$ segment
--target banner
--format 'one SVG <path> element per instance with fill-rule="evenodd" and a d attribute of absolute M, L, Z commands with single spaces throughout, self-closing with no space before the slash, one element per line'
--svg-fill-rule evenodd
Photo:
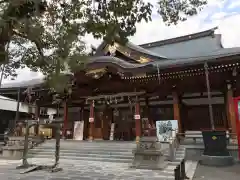
<path fill-rule="evenodd" d="M 74 140 L 83 140 L 83 136 L 84 126 L 84 121 L 75 121 L 74 124 Z"/>
<path fill-rule="evenodd" d="M 113 122 L 111 125 L 110 136 L 109 140 L 110 138 L 110 140 L 114 140 L 114 134 L 115 124 Z"/>
<path fill-rule="evenodd" d="M 169 141 L 171 138 L 172 137 L 172 133 L 173 131 L 177 132 L 178 130 L 178 121 L 176 120 L 163 120 L 159 121 L 156 121 L 156 131 L 158 132 L 156 132 L 158 140 L 158 141 L 163 142 L 169 142 Z"/>

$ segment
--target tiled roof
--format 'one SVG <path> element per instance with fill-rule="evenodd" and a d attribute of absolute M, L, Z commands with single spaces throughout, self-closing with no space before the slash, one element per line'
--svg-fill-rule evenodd
<path fill-rule="evenodd" d="M 234 48 L 224 48 L 211 52 L 207 54 L 203 54 L 202 56 L 190 57 L 186 58 L 182 58 L 170 59 L 162 61 L 155 62 L 151 63 L 153 64 L 159 68 L 162 69 L 173 67 L 182 66 L 184 66 L 196 64 L 200 64 L 206 62 L 216 61 L 218 58 L 234 56 L 240 55 L 240 47 L 236 47 Z"/>
<path fill-rule="evenodd" d="M 126 45 L 127 47 L 131 49 L 142 53 L 146 55 L 150 56 L 155 59 L 162 60 L 160 59 L 165 59 L 168 58 L 163 55 L 160 55 L 156 53 L 146 49 L 140 46 L 134 44 L 130 42 L 129 41 Z"/>
<path fill-rule="evenodd" d="M 176 43 L 187 41 L 200 38 L 208 36 L 213 36 L 215 31 L 218 28 L 216 27 L 214 28 L 213 28 L 209 30 L 204 31 L 196 33 L 190 34 L 187 35 L 174 38 L 163 40 L 153 42 L 139 45 L 140 46 L 143 48 L 148 48 L 153 47 L 166 45 Z"/>

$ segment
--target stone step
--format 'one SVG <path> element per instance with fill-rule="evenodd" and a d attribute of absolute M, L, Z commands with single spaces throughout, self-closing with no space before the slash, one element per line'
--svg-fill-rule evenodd
<path fill-rule="evenodd" d="M 73 159 L 76 161 L 82 160 L 87 161 L 95 161 L 110 162 L 114 162 L 118 163 L 116 162 L 123 163 L 131 163 L 132 161 L 132 159 L 128 158 L 130 159 L 124 159 L 112 157 L 94 157 L 88 156 L 90 157 L 85 156 L 84 158 L 84 156 L 80 157 L 79 156 L 75 157 L 71 156 L 66 156 L 60 155 L 60 159 L 74 160 Z M 40 159 L 45 158 L 54 159 L 54 154 L 50 155 L 48 154 L 46 155 L 38 154 L 33 157 L 35 158 L 42 158 Z M 31 158 L 31 155 L 29 154 L 30 157 L 28 158 Z"/>
<path fill-rule="evenodd" d="M 123 144 L 127 146 L 136 146 L 136 143 L 132 141 L 128 142 L 124 141 L 119 142 L 115 141 L 96 141 L 98 142 L 94 141 L 90 142 L 86 141 L 73 141 L 65 140 L 61 140 L 60 143 L 67 145 L 78 145 L 83 146 L 81 145 L 88 146 L 86 145 L 91 146 L 112 146 L 117 147 L 115 146 L 121 147 Z M 51 145 L 55 143 L 57 141 L 53 140 L 48 140 L 43 144 L 47 145 Z"/>
<path fill-rule="evenodd" d="M 103 155 L 104 156 L 127 157 L 132 157 L 133 155 L 131 151 L 109 151 L 105 149 L 106 150 L 96 150 L 98 149 L 90 150 L 92 149 L 86 150 L 81 150 L 83 149 L 77 150 L 62 150 L 61 148 L 60 153 L 60 154 L 64 155 L 75 156 L 99 156 Z M 40 154 L 54 154 L 55 150 L 56 149 L 41 149 L 35 148 L 37 149 L 31 149 L 29 153 L 33 155 Z M 184 158 L 185 154 L 184 151 L 177 151 L 176 154 L 176 158 Z M 164 152 L 164 156 L 168 156 L 168 151 Z"/>
<path fill-rule="evenodd" d="M 132 142 L 122 142 L 118 143 L 112 142 L 86 142 L 68 141 L 62 140 L 60 144 L 60 158 L 65 159 L 72 160 L 70 159 L 95 161 L 118 162 L 131 163 L 133 159 L 132 149 L 136 148 L 136 144 Z M 55 141 L 50 140 L 33 149 L 29 150 L 29 156 L 36 158 L 47 158 L 54 159 L 55 145 Z M 172 165 L 176 166 L 184 156 L 185 149 L 184 146 L 180 146 L 176 153 L 176 158 Z M 164 154 L 167 158 L 168 154 L 168 151 L 165 151 Z M 164 148 L 168 147 L 168 145 L 163 145 Z"/>
<path fill-rule="evenodd" d="M 84 154 L 100 154 L 98 153 L 102 154 L 115 155 L 131 155 L 132 153 L 133 152 L 129 150 L 127 151 L 107 151 L 105 148 L 105 150 L 89 149 L 85 150 L 87 149 L 72 150 L 74 149 L 60 149 L 60 152 L 63 153 L 67 153 Z M 38 153 L 47 152 L 52 153 L 50 152 L 55 152 L 55 149 L 51 148 L 53 149 L 44 149 L 34 148 L 36 149 L 31 149 L 30 152 L 33 153 Z"/>
<path fill-rule="evenodd" d="M 120 143 L 108 142 L 84 142 L 80 141 L 80 142 L 75 141 L 61 140 L 60 145 L 60 159 L 75 160 L 101 161 L 106 162 L 114 162 L 131 163 L 133 158 L 132 150 L 136 147 L 136 144 L 132 142 L 124 142 Z M 51 140 L 29 151 L 29 155 L 30 157 L 39 158 L 45 158 L 54 159 L 55 153 L 55 141 Z"/>
<path fill-rule="evenodd" d="M 114 157 L 112 158 L 127 159 L 132 159 L 133 157 L 133 155 L 129 154 L 128 155 L 122 154 L 124 155 L 118 154 L 109 154 L 93 153 L 89 153 L 85 154 L 80 152 L 81 153 L 71 152 L 60 152 L 60 155 L 61 157 L 64 156 L 71 158 L 80 157 L 96 157 L 109 158 Z M 55 153 L 53 152 L 30 152 L 29 154 L 33 155 L 31 156 L 40 155 L 45 155 L 54 156 Z"/>
<path fill-rule="evenodd" d="M 99 144 L 101 143 L 94 144 L 86 143 L 87 144 L 70 143 L 62 142 L 64 143 L 60 143 L 61 148 L 63 149 L 67 149 L 71 148 L 71 149 L 90 148 L 107 149 L 105 148 L 112 149 L 131 149 L 136 148 L 136 144 L 128 144 L 130 143 L 126 144 L 124 143 L 121 145 L 111 145 L 107 143 L 103 143 Z M 50 143 L 48 142 L 43 144 L 37 147 L 41 148 L 53 148 L 55 145 L 55 143 Z"/>
<path fill-rule="evenodd" d="M 66 144 L 60 143 L 60 147 L 61 146 L 64 148 L 70 148 L 68 147 L 77 148 L 85 147 L 92 148 L 96 148 L 94 147 L 103 148 L 120 148 L 124 149 L 131 148 L 136 148 L 136 145 L 132 145 L 124 144 L 121 146 L 117 146 L 119 145 L 115 146 L 106 144 L 96 145 L 82 144 L 78 145 L 80 144 Z M 53 146 L 54 145 L 55 145 L 55 143 L 53 144 L 44 144 L 44 147 L 48 148 Z"/>
<path fill-rule="evenodd" d="M 116 151 L 123 152 L 133 152 L 131 151 L 135 148 L 116 148 L 100 147 L 83 147 L 75 148 L 71 147 L 67 148 L 63 148 L 60 144 L 60 149 L 62 150 L 66 150 L 81 151 L 107 151 L 112 152 Z M 41 146 L 41 147 L 39 146 L 33 149 L 48 151 L 46 150 L 51 150 L 55 148 L 55 146 L 49 147 Z"/>

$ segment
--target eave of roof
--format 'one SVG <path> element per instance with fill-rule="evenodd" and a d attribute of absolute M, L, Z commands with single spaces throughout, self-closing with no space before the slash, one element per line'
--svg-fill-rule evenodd
<path fill-rule="evenodd" d="M 96 64 L 98 68 L 102 68 L 110 66 L 117 68 L 120 72 L 124 73 L 126 72 L 130 73 L 134 73 L 134 71 L 137 71 L 143 68 L 144 68 L 147 70 L 146 68 L 150 68 L 150 70 L 153 66 L 153 65 L 149 63 L 145 64 L 136 64 L 130 63 L 119 58 L 112 56 L 98 56 L 94 57 L 91 57 L 91 58 L 86 65 L 86 69 L 91 69 L 97 67 L 95 66 Z"/>
<path fill-rule="evenodd" d="M 204 31 L 196 33 L 186 35 L 174 38 L 163 40 L 153 42 L 149 43 L 147 43 L 139 45 L 140 47 L 145 48 L 156 47 L 160 46 L 167 45 L 175 43 L 178 43 L 191 40 L 205 37 L 209 36 L 213 36 L 217 27 L 214 27 L 214 28 Z"/>

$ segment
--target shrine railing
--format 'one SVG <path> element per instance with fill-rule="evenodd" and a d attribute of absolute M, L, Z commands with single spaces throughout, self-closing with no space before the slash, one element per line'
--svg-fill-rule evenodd
<path fill-rule="evenodd" d="M 179 143 L 183 142 L 186 139 L 193 140 L 193 143 L 196 144 L 198 142 L 203 143 L 203 140 L 202 131 L 187 131 L 184 133 L 177 133 L 177 138 Z M 229 144 L 234 144 L 234 139 L 236 139 L 236 135 L 235 133 L 231 133 L 228 131 L 226 131 L 226 136 L 228 145 Z"/>

